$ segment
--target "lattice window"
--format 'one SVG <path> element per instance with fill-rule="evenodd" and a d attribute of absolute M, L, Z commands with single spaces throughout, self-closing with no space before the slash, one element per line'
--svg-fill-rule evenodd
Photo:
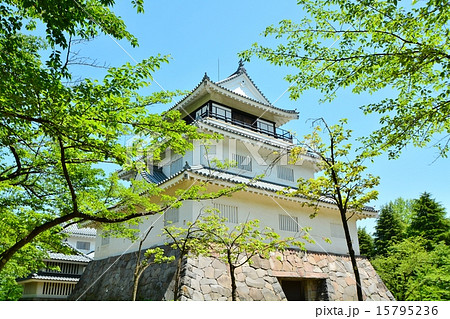
<path fill-rule="evenodd" d="M 165 226 L 176 223 L 179 221 L 179 208 L 171 208 L 164 213 L 164 224 Z"/>
<path fill-rule="evenodd" d="M 293 169 L 289 167 L 277 166 L 277 177 L 284 180 L 290 181 L 294 181 L 294 173 Z"/>
<path fill-rule="evenodd" d="M 233 152 L 232 156 L 232 160 L 236 162 L 237 164 L 236 168 L 249 171 L 252 171 L 252 159 L 250 156 L 246 156 L 238 154 L 234 154 Z"/>
<path fill-rule="evenodd" d="M 44 282 L 43 289 L 43 294 L 45 295 L 62 296 L 66 296 L 70 295 L 72 291 L 75 287 L 77 283 L 62 283 L 48 282 Z"/>
<path fill-rule="evenodd" d="M 298 219 L 297 217 L 293 217 L 286 215 L 279 215 L 279 226 L 280 230 L 294 232 L 298 232 L 299 230 L 298 223 Z"/>
<path fill-rule="evenodd" d="M 214 208 L 218 210 L 219 210 L 220 214 L 221 217 L 226 218 L 229 223 L 233 223 L 237 224 L 238 222 L 238 207 L 236 206 L 229 205 L 217 203 L 214 203 Z"/>
<path fill-rule="evenodd" d="M 83 265 L 77 264 L 68 263 L 64 263 L 58 262 L 50 261 L 46 263 L 46 267 L 45 272 L 56 273 L 68 274 L 77 275 L 82 274 L 83 270 Z M 59 267 L 59 270 L 51 269 L 51 268 Z"/>

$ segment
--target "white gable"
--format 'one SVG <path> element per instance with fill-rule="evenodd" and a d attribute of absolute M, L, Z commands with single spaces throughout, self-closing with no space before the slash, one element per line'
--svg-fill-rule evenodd
<path fill-rule="evenodd" d="M 243 72 L 242 73 L 235 75 L 228 78 L 217 83 L 220 86 L 232 91 L 236 93 L 257 101 L 262 103 L 270 105 L 270 103 L 260 92 L 255 86 L 251 80 L 246 74 L 247 73 Z"/>

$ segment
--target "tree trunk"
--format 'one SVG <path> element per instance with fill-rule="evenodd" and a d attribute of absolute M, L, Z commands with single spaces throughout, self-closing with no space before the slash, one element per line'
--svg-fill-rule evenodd
<path fill-rule="evenodd" d="M 236 301 L 237 299 L 236 283 L 235 274 L 235 268 L 231 263 L 230 266 L 230 275 L 231 279 L 232 297 L 232 301 Z"/>
<path fill-rule="evenodd" d="M 185 255 L 180 252 L 180 255 L 177 262 L 177 266 L 175 275 L 174 290 L 173 289 L 174 295 L 174 301 L 178 301 L 179 295 L 179 290 L 180 276 L 182 264 L 182 261 L 184 256 Z"/>
<path fill-rule="evenodd" d="M 140 274 L 138 273 L 139 274 L 135 274 L 133 284 L 133 290 L 132 301 L 136 301 L 137 295 L 138 286 L 139 284 Z"/>
<path fill-rule="evenodd" d="M 358 301 L 364 301 L 363 296 L 360 276 L 358 267 L 354 251 L 348 225 L 346 216 L 345 211 L 341 211 L 340 213 L 343 226 L 346 240 L 349 253 L 355 277 Z"/>

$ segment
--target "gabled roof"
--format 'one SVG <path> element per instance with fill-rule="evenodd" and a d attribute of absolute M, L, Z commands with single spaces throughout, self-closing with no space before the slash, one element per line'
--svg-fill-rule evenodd
<path fill-rule="evenodd" d="M 264 104 L 273 106 L 256 85 L 250 77 L 247 72 L 241 59 L 237 70 L 227 78 L 222 80 L 215 83 L 236 93 L 258 101 Z"/>
<path fill-rule="evenodd" d="M 182 111 L 182 117 L 187 115 L 201 105 L 192 106 L 195 102 L 202 103 L 206 103 L 205 99 L 214 95 L 234 101 L 233 107 L 238 108 L 238 104 L 245 111 L 251 112 L 249 105 L 254 111 L 259 110 L 259 114 L 271 115 L 277 127 L 282 125 L 293 119 L 298 119 L 298 112 L 295 110 L 291 110 L 279 108 L 271 104 L 250 78 L 242 64 L 239 67 L 232 75 L 221 81 L 213 82 L 206 73 L 200 83 L 188 94 L 181 100 L 169 109 Z M 241 86 L 243 80 L 245 85 Z"/>

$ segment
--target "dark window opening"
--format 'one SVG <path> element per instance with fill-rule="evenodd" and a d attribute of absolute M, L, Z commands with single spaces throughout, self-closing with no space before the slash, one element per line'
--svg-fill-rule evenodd
<path fill-rule="evenodd" d="M 325 279 L 317 279 L 283 278 L 279 278 L 279 281 L 285 294 L 287 301 L 320 301 L 327 300 L 326 285 Z"/>

